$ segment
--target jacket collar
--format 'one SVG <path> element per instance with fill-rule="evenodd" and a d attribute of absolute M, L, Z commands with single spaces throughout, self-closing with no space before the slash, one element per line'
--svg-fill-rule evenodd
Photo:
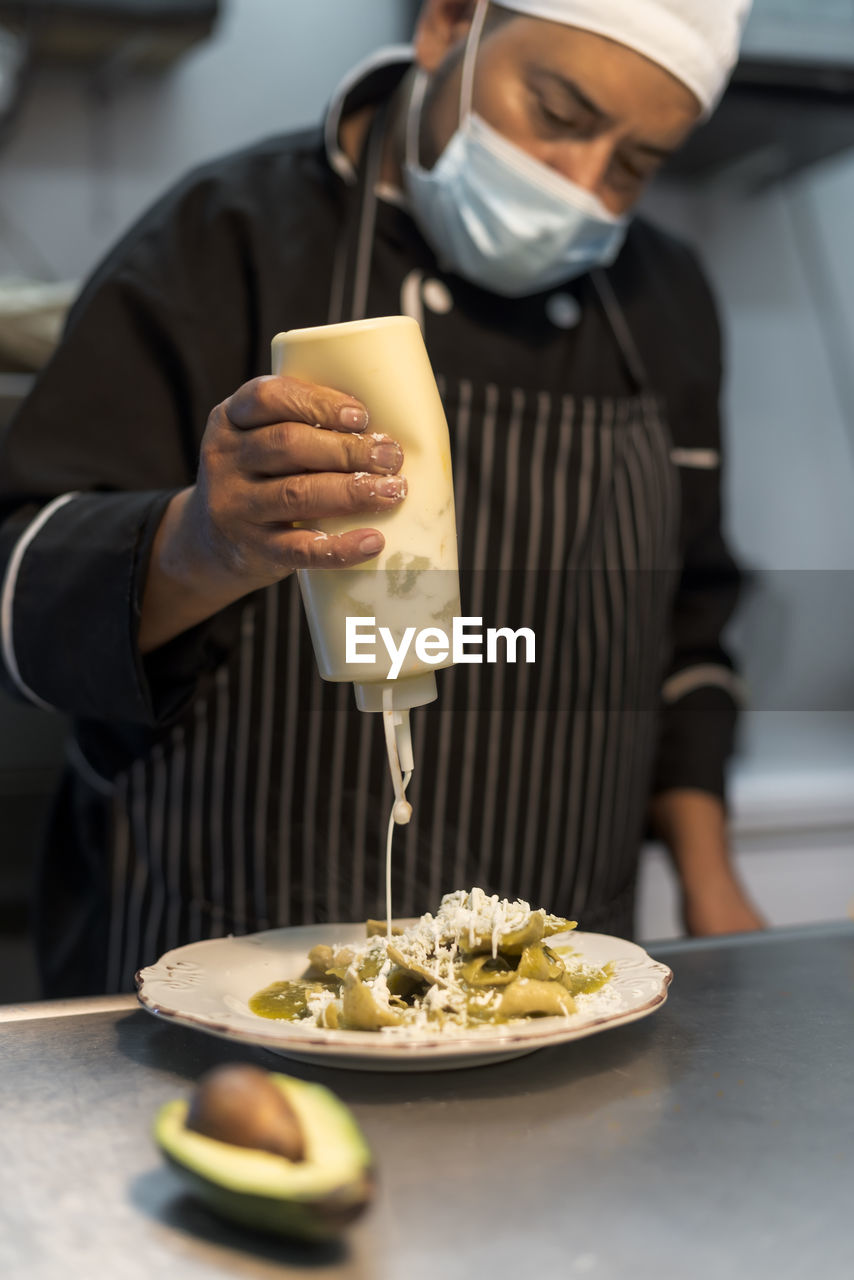
<path fill-rule="evenodd" d="M 341 121 L 345 115 L 373 102 L 381 101 L 393 92 L 414 60 L 414 51 L 412 45 L 395 45 L 381 48 L 360 63 L 347 74 L 336 90 L 327 110 L 323 127 L 324 148 L 329 165 L 342 180 L 353 186 L 357 181 L 357 173 L 351 161 L 341 147 L 339 138 Z"/>

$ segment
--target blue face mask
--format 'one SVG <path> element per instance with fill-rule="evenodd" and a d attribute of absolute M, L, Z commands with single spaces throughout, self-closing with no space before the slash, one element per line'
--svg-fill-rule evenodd
<path fill-rule="evenodd" d="M 470 109 L 475 57 L 481 22 L 472 25 L 463 70 L 460 125 L 431 171 L 424 170 L 417 161 L 417 141 L 427 76 L 417 78 L 409 106 L 404 182 L 415 220 L 444 267 L 499 295 L 517 297 L 542 291 L 614 261 L 624 242 L 629 219 L 612 215 L 594 195 L 532 157 L 496 131 Z"/>

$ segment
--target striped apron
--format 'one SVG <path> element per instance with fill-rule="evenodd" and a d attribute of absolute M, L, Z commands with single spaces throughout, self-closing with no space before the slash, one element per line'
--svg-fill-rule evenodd
<path fill-rule="evenodd" d="M 678 560 L 679 489 L 666 422 L 606 275 L 595 273 L 596 292 L 637 391 L 623 399 L 563 396 L 437 374 L 451 432 L 464 612 L 489 626 L 533 629 L 538 640 L 535 664 L 455 667 L 439 674 L 439 701 L 412 713 L 415 773 L 410 790 L 414 821 L 396 832 L 393 873 L 394 912 L 408 916 L 435 908 L 443 892 L 477 886 L 579 919 L 583 927 L 631 935 L 638 851 L 644 826 Z M 351 686 L 326 684 L 318 676 L 294 577 L 247 599 L 237 648 L 178 726 L 117 779 L 112 801 L 112 887 L 107 990 L 127 988 L 136 969 L 169 948 L 196 939 L 317 921 L 355 920 L 384 914 L 385 833 L 392 797 L 380 717 L 357 711 Z M 331 319 L 369 315 L 379 128 L 375 129 L 335 275 Z M 401 289 L 401 310 L 412 312 L 413 282 L 408 276 Z"/>

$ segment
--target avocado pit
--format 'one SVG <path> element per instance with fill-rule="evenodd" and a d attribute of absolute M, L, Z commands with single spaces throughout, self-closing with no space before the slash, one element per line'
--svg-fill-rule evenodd
<path fill-rule="evenodd" d="M 295 1111 L 283 1093 L 273 1082 L 267 1072 L 248 1065 L 225 1065 L 212 1070 L 203 1077 L 190 1103 L 186 1123 L 186 1128 L 209 1138 L 238 1147 L 269 1152 L 296 1163 L 306 1160 L 305 1138 Z"/>

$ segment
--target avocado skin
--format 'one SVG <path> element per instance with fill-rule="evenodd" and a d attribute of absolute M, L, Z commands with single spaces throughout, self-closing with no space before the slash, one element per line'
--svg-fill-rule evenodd
<path fill-rule="evenodd" d="M 326 1241 L 336 1237 L 366 1210 L 373 1197 L 375 1182 L 369 1149 L 351 1111 L 328 1089 L 276 1073 L 269 1073 L 270 1080 L 298 1107 L 301 1097 L 321 1103 L 326 1113 L 334 1117 L 333 1136 L 347 1143 L 354 1158 L 347 1176 L 314 1191 L 304 1185 L 290 1194 L 229 1186 L 231 1166 L 218 1176 L 217 1161 L 223 1169 L 222 1152 L 233 1153 L 238 1160 L 252 1154 L 253 1149 L 229 1145 L 191 1132 L 185 1124 L 190 1104 L 169 1101 L 158 1110 L 153 1135 L 165 1158 L 188 1189 L 213 1212 L 244 1227 L 304 1241 Z M 220 1153 L 207 1169 L 198 1169 L 198 1150 L 194 1161 L 191 1153 L 182 1159 L 183 1136 L 210 1144 Z M 256 1153 L 266 1161 L 280 1159 L 259 1149 Z"/>
<path fill-rule="evenodd" d="M 372 1200 L 375 1183 L 371 1170 L 366 1170 L 361 1180 L 322 1199 L 310 1202 L 289 1201 L 273 1197 L 234 1192 L 190 1170 L 169 1153 L 164 1151 L 167 1161 L 191 1192 L 217 1215 L 248 1228 L 294 1239 L 319 1242 L 332 1240 L 362 1215 Z"/>

